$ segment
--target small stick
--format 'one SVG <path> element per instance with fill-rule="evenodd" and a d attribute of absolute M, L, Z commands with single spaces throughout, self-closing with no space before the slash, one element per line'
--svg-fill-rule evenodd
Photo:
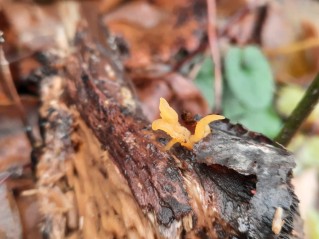
<path fill-rule="evenodd" d="M 14 104 L 17 108 L 19 113 L 20 118 L 26 130 L 26 134 L 32 147 L 36 146 L 35 145 L 35 140 L 34 135 L 33 135 L 31 126 L 28 123 L 28 119 L 27 119 L 25 111 L 21 102 L 20 98 L 14 85 L 8 61 L 6 60 L 3 49 L 3 43 L 5 42 L 3 37 L 3 33 L 4 32 L 0 31 L 0 78 L 4 85 L 6 89 L 9 96 L 10 100 L 12 100 Z"/>
<path fill-rule="evenodd" d="M 287 146 L 301 125 L 304 121 L 309 115 L 312 111 L 318 102 L 319 100 L 319 72 L 311 84 L 308 88 L 304 96 L 292 113 L 287 120 L 284 126 L 281 131 L 278 135 L 275 140 L 276 141 L 284 146 Z"/>
<path fill-rule="evenodd" d="M 214 75 L 215 81 L 214 85 L 215 101 L 215 105 L 214 112 L 218 113 L 221 111 L 222 95 L 222 79 L 221 62 L 219 50 L 218 45 L 218 40 L 216 36 L 216 4 L 216 0 L 207 0 L 208 16 L 208 35 L 210 48 L 212 57 L 214 64 Z"/>

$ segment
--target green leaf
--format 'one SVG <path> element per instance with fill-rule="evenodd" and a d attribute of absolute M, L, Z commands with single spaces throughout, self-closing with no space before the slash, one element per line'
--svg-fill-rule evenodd
<path fill-rule="evenodd" d="M 213 108 L 214 102 L 214 81 L 213 68 L 213 64 L 211 58 L 212 57 L 207 57 L 204 61 L 200 70 L 195 80 L 195 84 L 202 94 L 207 102 L 210 108 Z"/>
<path fill-rule="evenodd" d="M 250 130 L 258 132 L 263 134 L 271 138 L 273 138 L 277 135 L 281 128 L 282 123 L 281 120 L 276 113 L 272 108 L 264 110 L 251 112 L 247 112 L 244 116 L 237 120 L 239 122 L 245 126 Z"/>
<path fill-rule="evenodd" d="M 223 104 L 223 114 L 233 122 L 240 123 L 250 130 L 258 132 L 264 134 L 270 138 L 274 138 L 278 133 L 280 131 L 282 122 L 276 111 L 274 110 L 273 106 L 269 106 L 266 108 L 256 110 L 245 107 L 228 88 L 228 84 L 224 85 Z"/>
<path fill-rule="evenodd" d="M 263 134 L 269 137 L 269 138 L 273 138 L 277 135 L 281 128 L 282 122 L 278 115 L 276 113 L 272 108 L 268 109 L 261 110 L 255 111 L 251 111 L 248 109 L 241 108 L 242 111 L 238 114 L 237 115 L 232 113 L 231 115 L 228 113 L 224 113 L 226 117 L 230 119 L 234 122 L 239 123 L 243 125 L 247 128 L 252 131 L 255 131 Z M 223 111 L 226 112 L 228 111 Z"/>
<path fill-rule="evenodd" d="M 227 85 L 224 85 L 223 102 L 223 115 L 230 119 L 238 119 L 244 115 L 247 111 L 247 109 L 241 104 L 239 100 L 235 98 L 228 88 Z"/>
<path fill-rule="evenodd" d="M 225 59 L 225 73 L 228 85 L 231 91 L 234 95 L 246 108 L 255 109 L 259 109 L 264 108 L 270 105 L 272 101 L 274 89 L 274 84 L 272 72 L 267 60 L 259 49 L 259 48 L 253 46 L 249 46 L 244 48 L 232 47 L 227 52 Z"/>

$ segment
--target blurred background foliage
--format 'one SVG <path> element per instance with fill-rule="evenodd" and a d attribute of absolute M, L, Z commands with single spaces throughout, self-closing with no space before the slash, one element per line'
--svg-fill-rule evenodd
<path fill-rule="evenodd" d="M 274 106 L 275 83 L 273 77 L 272 72 L 267 60 L 261 51 L 257 46 L 246 46 L 242 48 L 232 46 L 227 51 L 224 61 L 224 73 L 225 79 L 223 87 L 223 102 L 222 109 L 224 115 L 235 123 L 241 123 L 249 129 L 258 132 L 262 133 L 273 139 L 278 133 L 282 125 L 282 121 L 277 112 Z M 195 81 L 195 83 L 198 87 L 211 107 L 213 107 L 213 102 L 214 96 L 211 89 L 214 84 L 214 78 L 212 68 L 212 62 L 209 56 L 204 61 Z"/>

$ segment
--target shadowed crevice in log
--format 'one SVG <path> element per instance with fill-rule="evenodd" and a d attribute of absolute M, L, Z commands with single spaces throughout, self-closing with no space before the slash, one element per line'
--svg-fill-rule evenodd
<path fill-rule="evenodd" d="M 235 171 L 224 166 L 216 165 L 207 166 L 206 164 L 202 164 L 198 166 L 199 172 L 201 174 L 207 175 L 217 187 L 219 192 L 218 194 L 225 194 L 226 198 L 229 198 L 229 202 L 232 201 L 238 201 L 241 203 L 249 203 L 256 189 L 256 179 L 257 179 L 255 175 L 242 175 Z"/>
<path fill-rule="evenodd" d="M 234 238 L 247 238 L 249 231 L 249 224 L 244 221 L 248 216 L 248 211 L 250 208 L 250 201 L 254 194 L 256 187 L 256 175 L 242 175 L 235 171 L 224 166 L 218 165 L 197 164 L 195 168 L 196 168 L 198 175 L 200 175 L 201 181 L 206 191 L 210 193 L 212 198 L 214 210 L 216 210 L 215 220 L 213 222 L 213 226 L 216 230 L 217 238 L 229 238 L 225 231 L 233 231 Z"/>

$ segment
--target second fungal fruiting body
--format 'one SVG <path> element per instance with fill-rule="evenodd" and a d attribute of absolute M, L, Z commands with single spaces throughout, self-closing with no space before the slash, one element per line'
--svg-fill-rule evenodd
<path fill-rule="evenodd" d="M 195 129 L 195 133 L 192 135 L 190 131 L 186 128 L 181 125 L 178 121 L 178 115 L 173 108 L 170 107 L 168 103 L 164 98 L 160 98 L 160 104 L 159 106 L 161 119 L 155 120 L 152 124 L 152 130 L 161 130 L 165 132 L 172 137 L 171 141 L 166 145 L 166 149 L 168 149 L 174 145 L 175 143 L 179 143 L 183 146 L 189 149 L 193 149 L 193 145 L 208 135 L 210 131 L 209 123 L 213 121 L 220 120 L 225 118 L 224 116 L 216 115 L 209 115 L 203 118 L 197 122 Z"/>

